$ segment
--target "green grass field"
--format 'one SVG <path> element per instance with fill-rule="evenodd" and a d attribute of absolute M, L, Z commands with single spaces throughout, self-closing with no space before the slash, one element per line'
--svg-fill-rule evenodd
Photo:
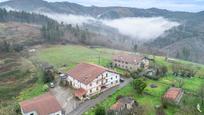
<path fill-rule="evenodd" d="M 130 96 L 134 98 L 137 102 L 145 107 L 145 114 L 148 115 L 155 115 L 155 109 L 154 109 L 156 105 L 161 105 L 161 98 L 162 96 L 165 92 L 171 85 L 174 81 L 171 79 L 174 79 L 172 75 L 171 77 L 167 77 L 167 79 L 163 78 L 160 81 L 146 80 L 147 86 L 144 91 L 151 95 L 144 94 L 139 96 L 130 84 L 121 89 L 120 89 L 106 99 L 101 103 L 99 104 L 105 107 L 107 109 L 113 104 L 117 101 L 116 100 L 117 96 L 121 95 L 126 96 Z M 192 81 L 189 79 L 184 79 L 185 81 L 184 89 L 186 90 L 195 91 L 199 88 L 201 83 L 204 82 L 204 80 L 202 79 L 197 78 L 193 78 Z M 179 108 L 171 106 L 169 106 L 166 110 L 165 108 L 165 113 L 168 115 L 174 115 L 178 110 L 179 112 Z M 90 110 L 84 113 L 84 115 L 95 115 L 95 108 L 91 108 Z M 152 88 L 151 89 L 150 84 L 154 84 L 158 86 L 157 88 Z M 198 101 L 197 101 L 192 104 L 195 105 L 200 102 Z M 190 83 L 199 84 L 197 85 L 189 84 L 190 81 Z M 193 87 L 189 87 L 192 85 L 193 85 Z M 194 98 L 196 97 L 191 97 Z"/>
<path fill-rule="evenodd" d="M 62 65 L 66 64 L 69 66 L 63 69 L 67 71 L 71 68 L 72 68 L 77 64 L 81 62 L 86 62 L 93 63 L 105 66 L 111 62 L 111 58 L 113 54 L 118 52 L 120 51 L 103 48 L 91 49 L 87 47 L 75 45 L 65 45 L 67 46 L 59 45 L 54 45 L 56 46 L 46 47 L 48 48 L 39 49 L 36 55 L 32 56 L 31 60 L 36 60 L 39 62 L 45 62 L 49 63 L 53 65 L 58 69 L 62 68 Z M 146 94 L 142 95 L 138 95 L 134 90 L 130 84 L 123 88 L 118 90 L 112 95 L 107 98 L 107 99 L 99 104 L 103 106 L 107 109 L 114 103 L 116 102 L 116 97 L 119 95 L 124 95 L 131 96 L 142 105 L 145 105 L 145 110 L 146 114 L 150 115 L 154 115 L 155 111 L 154 107 L 161 104 L 161 97 L 165 92 L 172 84 L 177 82 L 177 79 L 182 79 L 180 78 L 176 78 L 170 74 L 168 75 L 163 77 L 158 81 L 151 80 L 147 79 L 146 81 L 148 85 L 144 91 L 151 95 Z M 192 63 L 184 61 L 179 60 L 175 60 L 182 64 L 191 65 L 191 67 L 196 68 L 198 71 L 197 77 L 191 78 L 183 78 L 184 84 L 183 88 L 188 91 L 195 92 L 197 91 L 204 80 L 198 77 L 198 76 L 203 74 L 204 66 L 202 65 Z M 165 61 L 164 57 L 155 56 L 157 57 L 155 59 L 157 64 L 168 66 L 169 72 L 171 72 L 172 64 L 166 61 Z M 168 107 L 165 111 L 168 115 L 172 115 L 176 113 L 179 109 L 175 107 Z M 90 115 L 94 115 L 95 108 L 92 108 L 87 112 L 83 114 Z M 150 88 L 149 85 L 151 84 L 155 84 L 159 87 L 155 88 Z M 116 69 L 118 72 L 123 73 L 123 71 L 124 70 Z"/>
<path fill-rule="evenodd" d="M 58 45 L 53 47 L 42 49 L 35 55 L 37 56 L 31 57 L 35 60 L 46 62 L 53 65 L 57 68 L 61 68 L 63 66 L 61 65 L 67 64 L 68 66 L 69 67 L 65 69 L 69 69 L 71 68 L 77 64 L 81 62 L 86 62 L 98 64 L 105 66 L 110 62 L 112 56 L 110 52 L 102 52 L 96 49 L 91 49 L 87 47 L 80 46 L 74 45 L 68 45 L 64 46 Z"/>

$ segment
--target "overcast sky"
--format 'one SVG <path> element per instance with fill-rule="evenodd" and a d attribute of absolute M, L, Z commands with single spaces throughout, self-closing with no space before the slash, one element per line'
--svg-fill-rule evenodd
<path fill-rule="evenodd" d="M 200 11 L 204 11 L 204 0 L 47 0 L 45 1 L 54 2 L 67 1 L 69 2 L 78 3 L 82 5 L 91 6 L 91 5 L 100 6 L 125 6 L 129 7 L 144 8 L 149 8 L 153 7 L 165 9 L 176 11 L 191 11 L 195 12 Z M 6 0 L 0 0 L 1 1 L 8 1 Z"/>

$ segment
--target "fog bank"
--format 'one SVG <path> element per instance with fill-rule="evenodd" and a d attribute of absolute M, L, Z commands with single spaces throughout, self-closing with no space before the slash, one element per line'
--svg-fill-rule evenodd
<path fill-rule="evenodd" d="M 179 23 L 171 21 L 162 17 L 150 17 L 152 18 L 139 17 L 123 18 L 111 20 L 106 20 L 98 19 L 88 16 L 69 15 L 63 14 L 47 14 L 47 13 L 43 15 L 45 15 L 59 22 L 63 22 L 66 24 L 70 24 L 77 25 L 75 24 L 81 25 L 85 23 L 89 23 L 90 24 L 97 21 L 98 22 L 105 24 L 107 26 L 117 29 L 121 34 L 126 35 L 138 40 L 142 40 L 146 41 L 147 40 L 151 40 L 156 38 L 162 35 L 166 31 L 170 29 L 179 25 Z"/>
<path fill-rule="evenodd" d="M 170 29 L 174 27 L 179 25 L 179 23 L 175 22 L 168 21 L 168 20 L 161 17 L 154 17 L 150 18 L 125 18 L 112 20 L 104 21 L 103 20 L 104 24 L 105 24 L 111 27 L 118 29 L 121 34 L 127 35 L 140 40 L 145 40 L 154 39 L 158 37 L 163 34 L 164 34 L 165 31 Z"/>

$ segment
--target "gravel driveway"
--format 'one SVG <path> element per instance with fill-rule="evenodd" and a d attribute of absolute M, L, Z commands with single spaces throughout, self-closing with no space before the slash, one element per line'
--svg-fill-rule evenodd
<path fill-rule="evenodd" d="M 74 110 L 74 108 L 75 110 L 77 106 L 79 106 L 80 101 L 79 101 L 73 97 L 73 92 L 74 90 L 70 88 L 64 88 L 58 85 L 56 85 L 55 88 L 51 88 L 50 91 L 57 99 L 63 109 L 66 113 L 68 113 Z"/>

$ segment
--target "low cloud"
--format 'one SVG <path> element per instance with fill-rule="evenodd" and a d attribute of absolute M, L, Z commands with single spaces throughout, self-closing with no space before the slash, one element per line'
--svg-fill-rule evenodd
<path fill-rule="evenodd" d="M 52 13 L 54 14 L 46 13 L 41 13 L 44 15 L 48 16 L 48 17 L 57 21 L 60 23 L 63 22 L 66 24 L 70 24 L 77 25 L 75 24 L 82 25 L 84 23 L 91 23 L 91 21 L 96 21 L 96 19 L 92 17 L 86 16 L 73 15 L 69 14 L 71 15 L 62 14 L 58 14 Z"/>
<path fill-rule="evenodd" d="M 153 17 L 151 18 L 125 18 L 112 20 L 104 21 L 104 25 L 105 24 L 111 27 L 118 29 L 120 33 L 130 36 L 139 40 L 145 40 L 154 39 L 158 37 L 163 34 L 164 34 L 165 31 L 170 29 L 174 27 L 179 25 L 179 23 L 175 22 L 168 21 L 168 20 L 161 17 Z"/>
<path fill-rule="evenodd" d="M 126 35 L 138 40 L 143 40 L 143 41 L 155 39 L 163 34 L 164 34 L 164 32 L 170 29 L 179 25 L 179 23 L 171 21 L 162 17 L 141 18 L 139 17 L 125 18 L 110 20 L 106 20 L 98 19 L 88 16 L 67 15 L 65 15 L 67 14 L 43 14 L 59 22 L 63 22 L 66 24 L 70 24 L 77 25 L 75 24 L 81 25 L 85 23 L 99 22 L 104 24 L 107 26 L 117 29 L 121 34 Z"/>

